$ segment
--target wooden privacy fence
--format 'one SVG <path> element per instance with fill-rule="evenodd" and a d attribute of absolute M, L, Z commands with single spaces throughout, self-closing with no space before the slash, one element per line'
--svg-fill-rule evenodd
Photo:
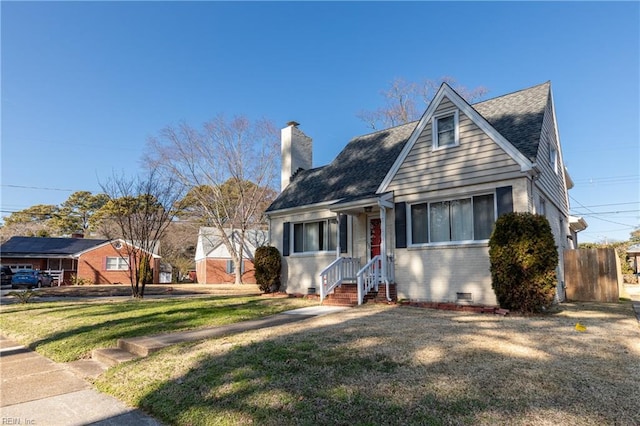
<path fill-rule="evenodd" d="M 618 257 L 614 248 L 601 248 L 597 249 L 586 249 L 564 250 L 564 260 L 566 291 L 566 297 L 568 301 L 618 302 L 619 298 L 619 286 L 621 271 Z"/>

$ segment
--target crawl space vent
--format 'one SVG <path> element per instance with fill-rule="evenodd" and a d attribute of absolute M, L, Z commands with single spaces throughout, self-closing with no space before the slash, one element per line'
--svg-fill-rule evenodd
<path fill-rule="evenodd" d="M 473 300 L 472 295 L 472 293 L 464 293 L 458 292 L 457 295 L 457 300 L 460 301 L 471 301 Z"/>

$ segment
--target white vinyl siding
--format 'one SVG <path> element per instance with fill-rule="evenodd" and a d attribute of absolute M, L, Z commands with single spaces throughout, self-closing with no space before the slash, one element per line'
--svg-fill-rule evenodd
<path fill-rule="evenodd" d="M 128 270 L 129 267 L 128 260 L 124 258 L 120 257 L 107 257 L 106 260 L 106 270 Z"/>
<path fill-rule="evenodd" d="M 520 165 L 471 120 L 463 113 L 459 113 L 458 125 L 459 139 L 459 146 L 454 149 L 434 149 L 432 124 L 427 124 L 396 174 L 388 186 L 387 191 L 393 191 L 396 196 L 406 195 L 426 190 L 436 191 L 522 177 Z M 450 111 L 453 104 L 445 99 L 435 115 L 439 116 L 441 107 L 444 111 Z"/>
<path fill-rule="evenodd" d="M 539 161 L 537 163 L 541 170 L 537 183 L 543 193 L 546 195 L 547 207 L 551 204 L 558 207 L 558 208 L 566 218 L 569 211 L 564 172 L 564 166 L 562 160 L 562 153 L 556 135 L 553 110 L 551 102 L 549 102 L 545 111 L 542 127 L 538 156 Z M 551 160 L 555 158 L 555 165 Z"/>

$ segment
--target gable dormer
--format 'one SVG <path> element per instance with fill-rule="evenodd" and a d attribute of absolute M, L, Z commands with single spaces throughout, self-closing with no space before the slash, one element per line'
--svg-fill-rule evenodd
<path fill-rule="evenodd" d="M 397 195 L 411 193 L 417 190 L 438 190 L 487 181 L 494 181 L 498 175 L 501 178 L 519 177 L 522 173 L 532 169 L 534 164 L 449 86 L 443 84 L 418 123 L 412 135 L 381 185 L 378 192 L 394 191 Z"/>

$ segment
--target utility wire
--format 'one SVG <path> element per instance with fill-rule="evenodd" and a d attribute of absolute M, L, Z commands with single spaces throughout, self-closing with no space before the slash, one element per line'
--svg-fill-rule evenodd
<path fill-rule="evenodd" d="M 572 196 L 570 194 L 569 196 L 570 198 L 583 208 L 584 208 L 590 212 L 593 216 L 593 218 L 603 221 L 623 226 L 628 227 L 632 229 L 636 229 L 636 226 L 622 223 L 605 219 L 598 217 L 599 213 L 594 211 L 589 208 L 586 207 Z"/>

